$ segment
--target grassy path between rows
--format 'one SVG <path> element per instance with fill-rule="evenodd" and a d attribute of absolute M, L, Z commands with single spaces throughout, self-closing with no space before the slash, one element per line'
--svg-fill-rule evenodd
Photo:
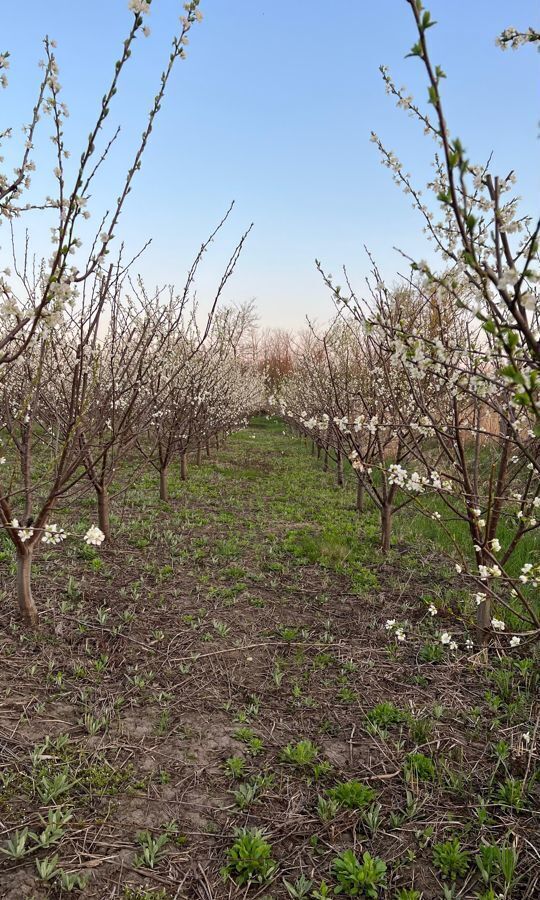
<path fill-rule="evenodd" d="M 217 457 L 190 468 L 188 482 L 171 477 L 171 502 L 158 501 L 156 478 L 147 472 L 117 504 L 113 543 L 109 549 L 75 548 L 45 554 L 39 561 L 34 594 L 44 613 L 40 633 L 27 634 L 13 616 L 9 558 L 2 552 L 0 636 L 0 849 L 0 897 L 12 900 L 76 896 L 130 900 L 178 898 L 289 897 L 363 896 L 408 899 L 538 897 L 539 884 L 536 679 L 532 659 L 496 660 L 489 667 L 474 665 L 463 652 L 449 653 L 440 645 L 440 631 L 455 631 L 452 582 L 437 556 L 403 538 L 383 566 L 377 550 L 377 523 L 371 512 L 357 519 L 352 485 L 340 491 L 303 444 L 284 432 L 282 423 L 259 419 L 230 439 Z M 406 641 L 398 643 L 384 627 L 388 618 L 406 623 Z M 426 610 L 433 599 L 440 610 L 435 620 Z"/>

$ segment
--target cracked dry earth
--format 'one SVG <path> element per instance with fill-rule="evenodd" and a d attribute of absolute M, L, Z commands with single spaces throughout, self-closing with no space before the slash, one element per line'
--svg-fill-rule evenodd
<path fill-rule="evenodd" d="M 533 668 L 476 667 L 460 656 L 429 660 L 419 652 L 435 627 L 425 614 L 427 595 L 448 596 L 445 568 L 435 556 L 400 545 L 383 564 L 378 552 L 373 514 L 356 518 L 352 484 L 340 491 L 301 441 L 283 433 L 281 424 L 261 419 L 231 438 L 218 455 L 190 468 L 188 482 L 172 481 L 171 502 L 159 503 L 154 475 L 140 477 L 118 503 L 112 546 L 98 551 L 72 546 L 38 560 L 34 591 L 43 615 L 39 632 L 26 633 L 13 614 L 10 560 L 2 554 L 0 624 L 0 847 L 26 828 L 32 833 L 20 855 L 3 852 L 0 858 L 0 897 L 12 900 L 74 896 L 131 900 L 193 898 L 332 896 L 337 885 L 332 861 L 350 847 L 360 859 L 365 850 L 385 861 L 387 875 L 374 896 L 440 898 L 484 896 L 486 887 L 474 858 L 482 844 L 499 842 L 517 848 L 517 869 L 508 897 L 537 898 L 540 875 Z M 222 873 L 237 827 L 260 827 L 277 865 L 265 883 L 240 884 L 233 871 Z M 463 873 L 447 876 L 435 863 L 434 846 L 457 836 L 468 861 Z M 373 789 L 370 808 L 337 803 L 323 808 L 336 786 L 353 778 Z M 383 626 L 390 616 L 416 624 L 418 636 L 397 648 Z M 313 748 L 309 762 L 283 751 L 309 740 Z M 64 817 L 39 847 L 50 812 Z M 160 844 L 153 858 L 144 855 L 145 836 Z M 502 762 L 492 748 L 503 739 L 510 749 Z M 523 787 L 519 798 L 503 789 L 508 780 Z M 84 880 L 70 890 L 65 875 L 79 874 Z M 415 764 L 419 757 L 432 761 L 426 772 Z M 521 736 L 529 730 L 534 740 L 525 748 Z M 450 600 L 440 616 L 452 617 Z M 82 514 L 92 519 L 90 498 Z M 494 896 L 504 893 L 496 879 Z"/>

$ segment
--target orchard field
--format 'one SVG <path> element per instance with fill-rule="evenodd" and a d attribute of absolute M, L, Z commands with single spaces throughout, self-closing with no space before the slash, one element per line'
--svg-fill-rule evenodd
<path fill-rule="evenodd" d="M 53 550 L 40 556 L 37 599 L 43 612 L 39 633 L 29 633 L 5 611 L 2 615 L 0 819 L 4 836 L 0 894 L 7 898 L 63 896 L 59 879 L 78 874 L 85 898 L 222 898 L 250 896 L 284 898 L 333 896 L 340 884 L 348 897 L 355 878 L 366 896 L 416 897 L 481 896 L 536 897 L 538 885 L 537 672 L 529 654 L 493 656 L 489 664 L 440 646 L 440 631 L 450 630 L 464 643 L 454 616 L 465 588 L 414 519 L 403 522 L 395 547 L 383 562 L 378 550 L 377 517 L 368 509 L 358 520 L 351 470 L 342 489 L 334 476 L 281 421 L 261 415 L 181 478 L 175 465 L 169 502 L 158 500 L 155 476 L 135 480 L 113 520 L 116 539 L 109 549 L 71 546 L 59 557 Z M 388 619 L 408 620 L 412 634 L 400 643 L 385 626 Z"/>
<path fill-rule="evenodd" d="M 91 4 L 22 0 L 2 12 L 0 166 L 0 900 L 505 900 L 540 898 L 540 230 L 537 159 L 538 5 L 532 0 L 432 0 L 433 11 L 420 0 L 343 3 L 209 0 L 206 22 L 198 0 L 94 0 Z"/>

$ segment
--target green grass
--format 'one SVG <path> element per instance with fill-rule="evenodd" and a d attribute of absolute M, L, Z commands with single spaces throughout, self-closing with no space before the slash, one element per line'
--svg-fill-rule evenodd
<path fill-rule="evenodd" d="M 342 489 L 300 440 L 284 433 L 283 423 L 260 416 L 199 466 L 190 464 L 188 482 L 181 481 L 175 464 L 170 473 L 170 502 L 160 502 L 156 472 L 135 477 L 127 494 L 114 503 L 115 529 L 111 546 L 97 550 L 74 541 L 37 556 L 35 587 L 44 625 L 39 633 L 27 634 L 5 604 L 0 642 L 5 665 L 0 673 L 3 725 L 10 746 L 0 771 L 0 817 L 3 823 L 0 892 L 21 874 L 28 879 L 36 896 L 43 896 L 36 865 L 52 855 L 29 838 L 28 853 L 19 847 L 24 829 L 42 832 L 39 815 L 47 806 L 68 816 L 53 846 L 61 867 L 71 872 L 75 860 L 99 859 L 83 896 L 100 900 L 118 883 L 117 897 L 157 897 L 162 888 L 145 888 L 151 869 L 172 900 L 179 873 L 203 872 L 213 896 L 244 897 L 246 889 L 283 900 L 296 896 L 335 898 L 337 889 L 406 900 L 438 900 L 444 894 L 482 896 L 479 881 L 465 883 L 455 859 L 463 848 L 474 872 L 478 853 L 489 841 L 502 852 L 519 833 L 516 890 L 506 896 L 534 895 L 538 797 L 536 720 L 537 674 L 533 649 L 522 645 L 512 657 L 492 653 L 482 666 L 465 652 L 466 629 L 450 605 L 464 593 L 451 566 L 443 562 L 436 527 L 409 508 L 396 517 L 393 549 L 385 560 L 380 556 L 377 510 L 356 514 L 353 472 Z M 390 616 L 402 622 L 408 639 L 402 644 L 383 626 Z M 460 640 L 455 654 L 440 642 L 443 628 Z M 507 889 L 498 868 L 491 879 L 495 897 Z M 434 597 L 441 615 L 432 619 L 425 604 Z M 5 565 L 3 583 L 6 602 L 12 581 Z M 83 515 L 91 519 L 95 510 L 87 502 Z M 49 897 L 67 892 L 54 884 Z"/>

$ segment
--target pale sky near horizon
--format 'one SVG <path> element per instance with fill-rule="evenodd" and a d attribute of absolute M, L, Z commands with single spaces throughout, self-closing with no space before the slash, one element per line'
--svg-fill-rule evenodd
<path fill-rule="evenodd" d="M 331 315 L 331 302 L 313 263 L 317 256 L 334 275 L 346 263 L 359 292 L 369 268 L 362 245 L 368 244 L 387 279 L 405 268 L 394 245 L 418 258 L 430 256 L 420 219 L 380 163 L 369 133 L 375 129 L 423 188 L 431 173 L 432 145 L 415 123 L 386 96 L 377 66 L 387 63 L 399 85 L 405 84 L 423 105 L 427 91 L 420 61 L 404 58 L 414 40 L 411 13 L 405 0 L 333 0 L 300 0 L 288 5 L 269 0 L 202 0 L 203 23 L 192 30 L 187 61 L 178 64 L 117 234 L 135 254 L 149 237 L 153 242 L 136 267 L 150 283 L 181 283 L 199 245 L 234 199 L 236 209 L 206 260 L 197 286 L 202 303 L 208 297 L 240 233 L 253 221 L 255 225 L 225 296 L 240 303 L 255 297 L 262 324 L 301 328 L 306 314 L 322 321 Z M 534 214 L 540 209 L 539 77 L 540 55 L 531 47 L 504 53 L 495 46 L 496 35 L 507 25 L 540 27 L 539 0 L 432 0 L 427 5 L 439 24 L 429 32 L 434 58 L 449 75 L 443 87 L 451 129 L 463 141 L 473 161 L 484 162 L 493 150 L 493 169 L 504 174 L 515 168 L 524 211 Z M 11 51 L 10 88 L 0 93 L 3 110 L 2 126 L 15 125 L 15 141 L 20 140 L 20 127 L 29 120 L 40 72 L 41 38 L 47 33 L 55 39 L 64 99 L 71 113 L 65 133 L 74 158 L 79 156 L 131 20 L 127 0 L 22 0 L 5 8 L 0 52 Z M 148 21 L 153 34 L 138 42 L 110 114 L 109 131 L 122 124 L 122 136 L 101 175 L 91 205 L 96 222 L 120 189 L 125 164 L 143 127 L 181 6 L 176 0 L 154 0 Z M 36 141 L 37 186 L 48 184 L 43 173 L 52 169 L 45 130 Z M 50 223 L 34 224 L 31 238 L 37 252 L 43 252 Z M 6 231 L 0 235 L 0 269 L 9 264 Z"/>

